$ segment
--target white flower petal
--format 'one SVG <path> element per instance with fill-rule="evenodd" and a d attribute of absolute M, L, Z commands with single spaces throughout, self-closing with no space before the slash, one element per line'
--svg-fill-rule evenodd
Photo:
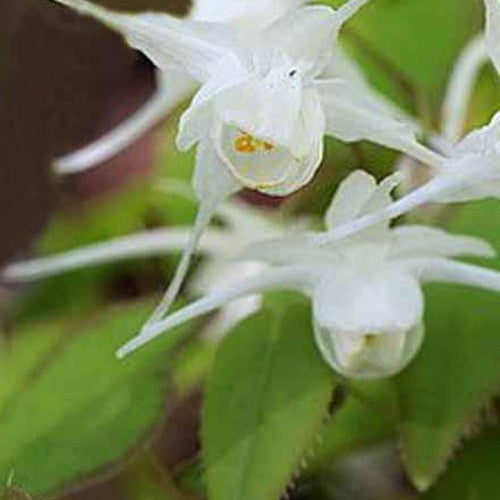
<path fill-rule="evenodd" d="M 187 244 L 190 232 L 188 228 L 175 228 L 171 229 L 158 229 L 114 239 L 98 244 L 86 246 L 58 254 L 10 264 L 0 272 L 0 277 L 9 282 L 25 282 L 38 280 L 57 275 L 73 270 L 131 259 L 161 255 L 181 251 Z M 228 245 L 228 236 L 221 231 L 213 230 L 205 233 L 200 242 L 200 252 L 212 254 L 220 252 Z"/>
<path fill-rule="evenodd" d="M 500 175 L 492 176 L 486 175 L 487 179 L 483 181 L 471 179 L 471 183 L 444 194 L 435 199 L 441 203 L 461 203 L 489 198 L 500 199 Z"/>
<path fill-rule="evenodd" d="M 359 266 L 346 266 L 335 269 L 335 273 L 325 271 L 324 277 L 314 291 L 313 303 L 315 320 L 321 328 L 346 334 L 363 335 L 400 333 L 408 331 L 420 323 L 423 312 L 423 295 L 418 283 L 411 274 L 405 273 L 398 267 L 381 265 L 377 268 L 369 270 L 363 269 L 361 261 Z"/>
<path fill-rule="evenodd" d="M 79 173 L 99 165 L 115 156 L 132 144 L 155 125 L 196 89 L 196 82 L 185 73 L 173 71 L 162 73 L 158 72 L 157 90 L 149 100 L 133 114 L 115 128 L 87 146 L 55 160 L 54 165 L 55 170 L 58 174 L 63 175 Z"/>
<path fill-rule="evenodd" d="M 213 102 L 214 110 L 220 122 L 226 125 L 233 125 L 258 138 L 295 150 L 292 140 L 304 102 L 302 79 L 297 75 L 290 76 L 290 64 L 285 58 L 277 62 L 267 74 L 263 77 L 253 74 L 240 84 L 220 94 Z"/>
<path fill-rule="evenodd" d="M 265 26 L 273 22 L 288 11 L 293 9 L 305 2 L 302 0 L 254 0 L 250 3 L 246 0 L 195 0 L 190 16 L 193 19 L 201 21 L 228 23 L 239 27 L 251 26 L 254 30 L 260 26 Z"/>
<path fill-rule="evenodd" d="M 211 142 L 207 139 L 198 146 L 196 168 L 193 180 L 193 186 L 200 202 L 198 212 L 188 241 L 179 264 L 163 298 L 144 326 L 143 331 L 147 330 L 152 324 L 158 321 L 167 314 L 178 294 L 189 269 L 192 256 L 196 249 L 202 236 L 212 217 L 221 203 L 241 187 L 237 182 L 223 166 L 214 151 Z"/>
<path fill-rule="evenodd" d="M 318 81 L 316 86 L 321 94 L 326 115 L 326 127 L 327 133 L 344 141 L 349 142 L 368 140 L 405 153 L 434 168 L 439 169 L 443 166 L 444 158 L 418 143 L 415 137 L 415 128 L 413 122 L 404 120 L 400 114 L 391 114 L 389 109 L 378 100 L 373 98 L 356 85 L 351 85 L 349 81 L 341 79 Z"/>
<path fill-rule="evenodd" d="M 287 54 L 301 73 L 308 72 L 315 73 L 325 65 L 331 52 L 339 26 L 339 22 L 335 12 L 332 8 L 323 5 L 319 6 L 308 6 L 292 11 L 284 16 L 263 32 L 257 58 L 257 64 L 263 71 L 271 65 L 276 52 Z"/>
<path fill-rule="evenodd" d="M 500 73 L 500 2 L 497 0 L 485 0 L 487 14 L 486 23 L 486 33 L 487 45 L 490 55 L 499 75 Z"/>
<path fill-rule="evenodd" d="M 500 157 L 500 112 L 497 112 L 493 117 L 489 124 L 483 127 L 476 129 L 470 133 L 459 143 L 455 146 L 453 156 L 458 158 L 458 157 L 470 155 L 479 155 L 484 157 L 493 156 L 497 162 Z"/>
<path fill-rule="evenodd" d="M 460 235 L 453 235 L 441 229 L 428 226 L 413 225 L 395 227 L 391 232 L 391 257 L 399 259 L 403 258 L 431 256 L 440 257 L 474 256 L 487 257 L 494 257 L 496 253 L 495 249 L 487 242 L 478 238 Z"/>
<path fill-rule="evenodd" d="M 117 32 L 121 33 L 131 47 L 141 51 L 160 69 L 183 68 L 198 80 L 204 81 L 216 72 L 220 61 L 228 58 L 237 59 L 241 49 L 235 40 L 232 32 L 226 27 L 221 25 L 180 20 L 166 14 L 149 12 L 134 14 L 127 14 L 110 10 L 86 0 L 53 0 L 83 14 L 93 17 Z"/>
<path fill-rule="evenodd" d="M 386 97 L 373 89 L 373 88 L 367 81 L 362 71 L 357 65 L 344 51 L 340 46 L 335 47 L 333 55 L 329 62 L 327 67 L 322 74 L 322 78 L 330 80 L 341 80 L 349 83 L 350 87 L 356 87 L 358 93 L 362 94 L 378 109 L 381 114 L 398 118 L 412 128 L 415 134 L 420 134 L 422 130 L 421 124 L 416 120 L 394 104 Z"/>
<path fill-rule="evenodd" d="M 244 187 L 264 191 L 275 187 L 280 188 L 295 172 L 309 172 L 316 169 L 321 159 L 315 150 L 312 156 L 297 157 L 286 147 L 269 142 L 264 139 L 257 138 L 234 126 L 224 126 L 217 144 L 218 148 L 218 153 L 226 166 Z M 294 178 L 292 183 L 295 188 L 296 182 Z M 284 189 L 288 193 L 288 186 Z"/>
<path fill-rule="evenodd" d="M 488 61 L 488 55 L 485 43 L 484 37 L 482 34 L 473 38 L 466 46 L 456 63 L 450 80 L 444 102 L 442 114 L 442 138 L 451 143 L 456 143 L 462 135 L 468 108 L 469 108 L 472 92 L 481 67 Z"/>
<path fill-rule="evenodd" d="M 297 65 L 298 70 L 314 74 L 324 68 L 332 52 L 334 43 L 338 33 L 343 24 L 356 14 L 358 10 L 371 0 L 350 0 L 336 11 L 326 5 L 307 6 L 299 9 L 293 10 L 273 24 L 263 33 L 260 52 L 258 59 L 258 65 L 264 69 L 268 66 L 273 57 L 268 48 L 272 47 L 279 51 L 288 54 Z"/>
<path fill-rule="evenodd" d="M 376 179 L 365 171 L 361 170 L 357 170 L 350 174 L 339 186 L 325 215 L 325 226 L 330 229 L 350 221 L 360 216 L 360 214 L 375 190 L 377 186 Z"/>
<path fill-rule="evenodd" d="M 320 94 L 313 88 L 305 88 L 302 93 L 301 104 L 298 115 L 298 119 L 292 137 L 290 146 L 296 155 L 305 154 L 315 148 L 317 149 L 319 144 L 323 144 L 326 126 L 326 118 L 323 109 Z"/>
<path fill-rule="evenodd" d="M 221 129 L 218 144 L 218 151 L 228 167 L 245 186 L 277 196 L 284 196 L 290 194 L 309 182 L 320 165 L 323 155 L 324 116 L 317 93 L 312 89 L 302 90 L 289 88 L 291 84 L 284 85 L 289 91 L 280 90 L 279 86 L 274 90 L 283 95 L 278 99 L 266 92 L 259 92 L 249 84 L 242 95 L 234 93 L 233 103 L 226 99 L 224 106 L 229 112 L 219 110 L 219 114 L 226 123 Z"/>
<path fill-rule="evenodd" d="M 282 265 L 295 265 L 297 264 L 315 266 L 319 264 L 325 264 L 336 265 L 340 263 L 341 259 L 340 255 L 337 256 L 333 253 L 311 245 L 308 233 L 300 233 L 280 238 L 254 242 L 246 247 L 239 257 L 240 260 L 261 261 L 271 264 Z"/>
<path fill-rule="evenodd" d="M 326 233 L 316 237 L 316 244 L 325 245 L 334 243 L 366 230 L 382 222 L 396 218 L 414 209 L 427 203 L 438 201 L 440 197 L 453 192 L 461 188 L 465 185 L 469 185 L 474 179 L 475 169 L 467 168 L 468 158 L 466 164 L 453 169 L 447 169 L 446 174 L 440 174 L 426 184 L 393 203 L 387 207 L 336 227 Z"/>
<path fill-rule="evenodd" d="M 401 180 L 399 173 L 386 177 L 380 184 L 370 175 L 363 171 L 355 171 L 345 180 L 341 183 L 326 214 L 325 225 L 330 232 L 334 232 L 341 227 L 348 227 L 352 223 L 366 215 L 370 215 L 386 209 L 391 205 L 392 199 L 391 193 L 399 184 Z M 389 220 L 383 220 L 356 234 L 356 241 L 363 240 L 363 241 L 386 240 L 388 236 Z"/>
<path fill-rule="evenodd" d="M 296 289 L 301 290 L 309 284 L 310 275 L 309 270 L 299 267 L 287 267 L 268 271 L 256 277 L 217 291 L 172 314 L 164 320 L 150 324 L 148 329 L 122 347 L 117 353 L 118 358 L 122 358 L 144 345 L 165 332 L 195 318 L 217 309 L 232 300 L 273 289 Z"/>
<path fill-rule="evenodd" d="M 418 259 L 408 260 L 405 264 L 406 269 L 422 282 L 444 282 L 460 284 L 500 292 L 500 272 L 494 270 L 444 259 L 436 258 Z"/>
<path fill-rule="evenodd" d="M 278 184 L 274 186 L 264 186 L 260 188 L 260 191 L 271 196 L 279 196 L 284 197 L 292 194 L 308 184 L 312 179 L 320 166 L 323 158 L 324 147 L 324 143 L 321 138 L 315 147 L 314 146 L 308 155 L 304 157 L 299 161 L 295 161 L 290 165 L 285 178 Z"/>
<path fill-rule="evenodd" d="M 224 71 L 210 79 L 204 84 L 194 97 L 188 108 L 180 118 L 178 135 L 176 141 L 178 149 L 185 151 L 189 149 L 203 137 L 209 136 L 214 125 L 214 100 L 220 95 L 226 93 L 230 89 L 234 91 L 241 88 L 244 83 L 248 80 L 248 74 L 244 67 L 238 64 L 229 66 Z M 211 135 L 216 135 L 213 131 Z"/>
<path fill-rule="evenodd" d="M 224 200 L 241 189 L 242 185 L 235 179 L 217 154 L 212 141 L 208 138 L 199 143 L 197 150 L 195 170 L 192 181 L 193 188 L 201 204 L 205 204 L 212 207 L 218 206 Z"/>
<path fill-rule="evenodd" d="M 417 353 L 422 343 L 424 335 L 424 329 L 422 324 L 419 325 L 407 332 L 378 335 L 357 336 L 338 332 L 333 332 L 320 327 L 316 324 L 314 329 L 316 342 L 324 359 L 335 371 L 348 378 L 361 380 L 383 378 L 394 375 L 407 366 Z"/>

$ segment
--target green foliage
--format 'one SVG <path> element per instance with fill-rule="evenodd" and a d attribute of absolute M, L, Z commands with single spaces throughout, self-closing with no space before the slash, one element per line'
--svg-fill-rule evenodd
<path fill-rule="evenodd" d="M 421 353 L 411 367 L 396 379 L 401 414 L 402 448 L 404 461 L 412 481 L 421 490 L 427 489 L 443 471 L 458 444 L 470 426 L 476 425 L 476 420 L 483 406 L 500 386 L 500 338 L 498 334 L 500 323 L 498 312 L 498 294 L 458 286 L 441 285 L 429 287 L 426 296 L 427 311 L 425 320 L 426 330 L 426 339 Z M 500 205 L 496 202 L 483 202 L 469 205 L 457 214 L 451 226 L 455 230 L 466 233 L 494 237 L 496 246 L 500 246 L 500 236 L 494 228 L 500 214 Z M 500 262 L 496 261 L 497 268 Z"/>
<path fill-rule="evenodd" d="M 394 388 L 389 381 L 378 381 L 376 382 L 362 382 L 348 383 L 345 389 L 346 397 L 334 411 L 332 416 L 322 433 L 321 446 L 318 447 L 311 464 L 311 468 L 320 467 L 346 455 L 366 448 L 394 437 L 398 414 Z"/>
<path fill-rule="evenodd" d="M 314 346 L 310 322 L 310 308 L 294 298 L 285 305 L 280 302 L 240 324 L 222 344 L 216 358 L 215 365 L 209 381 L 204 410 L 202 437 L 209 495 L 212 500 L 265 500 L 278 498 L 322 424 L 334 385 L 332 373 L 321 360 Z"/>
<path fill-rule="evenodd" d="M 164 412 L 168 355 L 185 329 L 164 338 L 122 362 L 117 361 L 114 355 L 117 348 L 134 334 L 151 307 L 151 302 L 113 308 L 101 314 L 97 320 L 78 326 L 71 325 L 25 328 L 26 332 L 19 332 L 2 353 L 8 360 L 0 365 L 2 385 L 0 404 L 0 440 L 2 447 L 0 458 L 0 481 L 14 471 L 17 484 L 27 491 L 38 494 L 55 490 L 68 483 L 79 480 L 119 459 L 150 432 Z M 13 366 L 17 366 L 13 376 Z"/>
<path fill-rule="evenodd" d="M 126 496 L 126 500 L 179 500 L 182 498 L 176 489 L 172 479 L 152 451 L 145 451 L 137 457 L 128 465 L 126 469 L 120 476 L 120 483 L 123 485 Z"/>
<path fill-rule="evenodd" d="M 500 447 L 500 430 L 497 428 L 486 432 L 480 437 L 471 442 L 467 443 L 456 459 L 450 466 L 446 474 L 433 490 L 424 497 L 428 500 L 468 500 L 472 499 L 483 500 L 498 500 L 500 489 L 498 480 L 500 473 L 500 463 L 498 459 Z"/>

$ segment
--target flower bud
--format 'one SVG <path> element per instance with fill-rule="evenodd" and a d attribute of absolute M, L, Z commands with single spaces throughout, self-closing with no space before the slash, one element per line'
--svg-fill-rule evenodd
<path fill-rule="evenodd" d="M 366 334 L 360 334 L 333 332 L 321 326 L 315 321 L 315 339 L 321 353 L 326 362 L 336 371 L 346 377 L 356 379 L 372 379 L 388 377 L 398 373 L 408 365 L 420 348 L 424 334 L 424 328 L 422 322 L 405 333 L 398 332 Z"/>

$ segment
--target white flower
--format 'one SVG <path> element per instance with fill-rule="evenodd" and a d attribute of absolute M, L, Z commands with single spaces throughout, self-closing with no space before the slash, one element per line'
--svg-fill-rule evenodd
<path fill-rule="evenodd" d="M 325 132 L 348 141 L 367 139 L 407 152 L 433 165 L 439 165 L 441 159 L 414 141 L 415 124 L 370 89 L 359 72 L 335 45 L 335 40 L 342 25 L 370 0 L 351 0 L 336 11 L 326 6 L 307 7 L 286 11 L 302 2 L 259 0 L 250 7 L 241 0 L 211 4 L 204 2 L 195 5 L 193 19 L 205 21 L 180 20 L 158 13 L 126 14 L 110 11 L 84 0 L 55 0 L 80 12 L 95 17 L 122 34 L 131 46 L 140 50 L 154 62 L 162 73 L 160 83 L 164 96 L 172 92 L 177 99 L 183 92 L 177 91 L 176 80 L 182 88 L 203 85 L 190 109 L 183 118 L 178 142 L 182 149 L 203 138 L 212 139 L 219 158 L 244 185 L 274 193 L 285 194 L 306 183 L 320 162 L 322 137 Z M 151 109 L 161 109 L 157 102 Z M 252 163 L 265 165 L 256 169 Z M 293 166 L 283 167 L 288 162 Z"/>
<path fill-rule="evenodd" d="M 181 68 L 202 86 L 182 117 L 177 141 L 180 149 L 187 149 L 198 143 L 197 158 L 193 185 L 200 203 L 199 213 L 190 239 L 176 273 L 162 301 L 144 327 L 144 331 L 167 313 L 180 288 L 189 266 L 191 254 L 218 204 L 241 187 L 248 187 L 270 194 L 283 196 L 292 193 L 309 182 L 323 158 L 323 134 L 328 133 L 348 141 L 367 139 L 407 152 L 436 167 L 441 165 L 442 158 L 423 147 L 415 140 L 413 124 L 403 119 L 388 103 L 373 95 L 359 74 L 334 45 L 341 26 L 370 0 L 351 0 L 336 11 L 326 6 L 303 7 L 289 12 L 252 37 L 223 24 L 180 20 L 159 13 L 125 14 L 111 11 L 84 0 L 56 0 L 61 3 L 98 19 L 124 36 L 129 45 L 142 51 L 165 73 Z"/>
<path fill-rule="evenodd" d="M 244 258 L 269 264 L 269 268 L 259 276 L 214 292 L 157 323 L 144 335 L 138 337 L 121 349 L 118 354 L 124 356 L 164 332 L 188 320 L 216 309 L 237 298 L 271 289 L 286 288 L 297 289 L 310 297 L 313 304 L 313 319 L 316 342 L 324 358 L 334 369 L 348 377 L 371 378 L 391 375 L 402 369 L 416 353 L 422 339 L 423 329 L 422 323 L 424 304 L 421 284 L 430 281 L 445 281 L 472 285 L 500 291 L 500 273 L 450 260 L 459 255 L 493 256 L 495 251 L 486 243 L 476 238 L 450 235 L 441 230 L 420 226 L 404 226 L 391 230 L 385 222 L 335 244 L 319 246 L 316 242 L 316 234 L 300 233 L 295 236 L 254 244 L 244 253 Z M 389 205 L 391 201 L 390 193 L 397 183 L 396 177 L 388 178 L 379 185 L 369 174 L 357 171 L 342 183 L 326 215 L 326 225 L 328 229 Z"/>
<path fill-rule="evenodd" d="M 196 91 L 199 83 L 181 67 L 166 66 L 157 71 L 157 89 L 151 98 L 126 120 L 97 140 L 78 150 L 55 160 L 54 165 L 56 172 L 63 175 L 78 173 L 94 167 L 116 155 L 133 143 Z M 196 0 L 187 19 L 193 21 L 223 23 L 235 28 L 240 35 L 248 39 L 259 36 L 260 31 L 290 10 L 302 4 L 303 0 L 252 0 L 252 15 L 248 16 L 248 2 L 244 0 Z"/>

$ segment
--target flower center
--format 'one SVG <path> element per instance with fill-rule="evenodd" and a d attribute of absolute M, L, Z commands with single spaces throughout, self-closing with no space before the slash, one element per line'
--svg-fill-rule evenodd
<path fill-rule="evenodd" d="M 236 152 L 243 154 L 252 154 L 258 152 L 267 152 L 271 151 L 275 149 L 275 145 L 270 142 L 258 139 L 251 135 L 245 132 L 241 131 L 239 135 L 234 139 L 234 148 Z"/>

